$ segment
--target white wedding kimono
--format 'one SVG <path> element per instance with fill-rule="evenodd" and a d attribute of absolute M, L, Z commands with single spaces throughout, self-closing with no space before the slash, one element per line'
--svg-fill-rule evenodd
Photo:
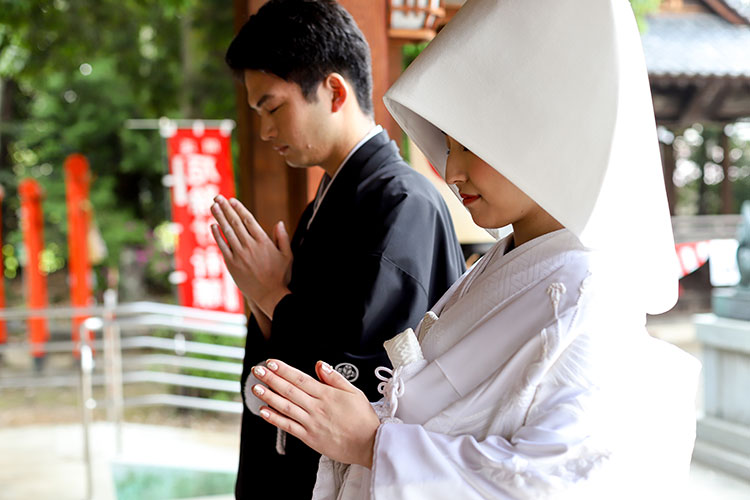
<path fill-rule="evenodd" d="M 394 368 L 391 378 L 380 385 L 385 398 L 374 405 L 382 421 L 376 437 L 372 469 L 321 459 L 313 500 L 351 499 L 393 499 L 622 498 L 657 498 L 676 495 L 674 488 L 686 480 L 694 438 L 694 399 L 699 367 L 697 361 L 676 348 L 648 336 L 644 326 L 645 314 L 635 310 L 621 291 L 611 265 L 583 247 L 573 233 L 564 229 L 536 238 L 504 254 L 511 237 L 502 240 L 446 293 L 413 333 L 409 329 L 387 345 Z"/>

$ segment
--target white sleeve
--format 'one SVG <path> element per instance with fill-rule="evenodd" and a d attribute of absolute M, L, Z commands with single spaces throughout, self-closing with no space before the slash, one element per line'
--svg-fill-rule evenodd
<path fill-rule="evenodd" d="M 573 342 L 536 388 L 533 400 L 522 424 L 507 438 L 492 432 L 481 441 L 470 435 L 451 435 L 430 431 L 417 424 L 385 423 L 380 426 L 375 443 L 370 491 L 373 500 L 503 499 L 574 498 L 664 498 L 686 484 L 695 433 L 695 390 L 699 366 L 697 362 L 677 348 L 651 338 L 645 333 L 641 336 L 632 335 L 625 343 L 615 342 L 612 336 L 602 337 L 609 352 L 585 353 L 586 338 Z M 586 366 L 592 355 L 597 363 Z"/>
<path fill-rule="evenodd" d="M 545 408 L 536 407 L 535 415 L 508 440 L 498 435 L 491 435 L 480 441 L 469 435 L 452 436 L 428 431 L 420 425 L 392 423 L 382 424 L 376 437 L 371 489 L 373 499 L 484 499 L 539 498 L 565 487 L 588 473 L 601 457 L 593 453 L 586 453 L 581 445 L 587 438 L 587 426 L 584 422 L 579 398 L 587 397 L 578 390 L 558 387 L 555 396 L 544 401 Z"/>

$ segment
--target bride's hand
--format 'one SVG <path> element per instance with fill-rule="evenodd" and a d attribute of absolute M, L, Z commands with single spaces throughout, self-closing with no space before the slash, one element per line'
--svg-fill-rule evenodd
<path fill-rule="evenodd" d="M 302 372 L 278 360 L 269 360 L 265 367 L 257 366 L 252 370 L 257 378 L 267 384 L 268 388 L 258 385 L 253 387 L 254 394 L 268 405 L 259 412 L 266 421 L 295 436 L 320 453 L 342 463 L 357 464 L 370 468 L 372 464 L 375 436 L 380 423 L 378 418 L 363 392 L 351 384 L 341 375 L 324 362 L 317 362 L 316 371 L 322 383 Z"/>

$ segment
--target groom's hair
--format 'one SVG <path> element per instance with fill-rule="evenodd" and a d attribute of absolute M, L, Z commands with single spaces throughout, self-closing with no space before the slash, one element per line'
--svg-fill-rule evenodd
<path fill-rule="evenodd" d="M 332 72 L 339 73 L 353 86 L 360 109 L 367 115 L 373 115 L 370 51 L 364 36 L 349 13 L 334 0 L 270 0 L 251 16 L 232 41 L 226 53 L 226 62 L 241 79 L 245 70 L 258 70 L 273 74 L 300 87 L 303 95 L 310 103 L 317 99 L 316 91 L 320 83 Z"/>

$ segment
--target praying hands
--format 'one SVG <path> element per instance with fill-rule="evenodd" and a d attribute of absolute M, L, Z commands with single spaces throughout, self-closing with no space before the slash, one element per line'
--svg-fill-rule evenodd
<path fill-rule="evenodd" d="M 280 300 L 290 292 L 287 286 L 290 280 L 292 257 L 290 240 L 283 223 L 279 222 L 274 229 L 273 242 L 258 223 L 250 211 L 234 198 L 228 200 L 219 194 L 214 200 L 211 211 L 218 224 L 211 225 L 212 234 L 223 256 L 228 269 L 238 287 L 246 298 L 255 315 L 260 312 L 264 315 L 259 321 L 272 319 L 274 309 Z"/>
<path fill-rule="evenodd" d="M 351 384 L 328 364 L 320 361 L 316 365 L 316 372 L 321 382 L 316 381 L 308 375 L 278 360 L 269 360 L 265 366 L 256 366 L 253 370 L 254 375 L 268 386 L 257 384 L 252 388 L 255 395 L 267 405 L 261 408 L 260 413 L 264 419 L 278 428 L 293 435 L 318 452 L 342 463 L 357 464 L 371 469 L 375 438 L 380 422 L 363 392 Z"/>

